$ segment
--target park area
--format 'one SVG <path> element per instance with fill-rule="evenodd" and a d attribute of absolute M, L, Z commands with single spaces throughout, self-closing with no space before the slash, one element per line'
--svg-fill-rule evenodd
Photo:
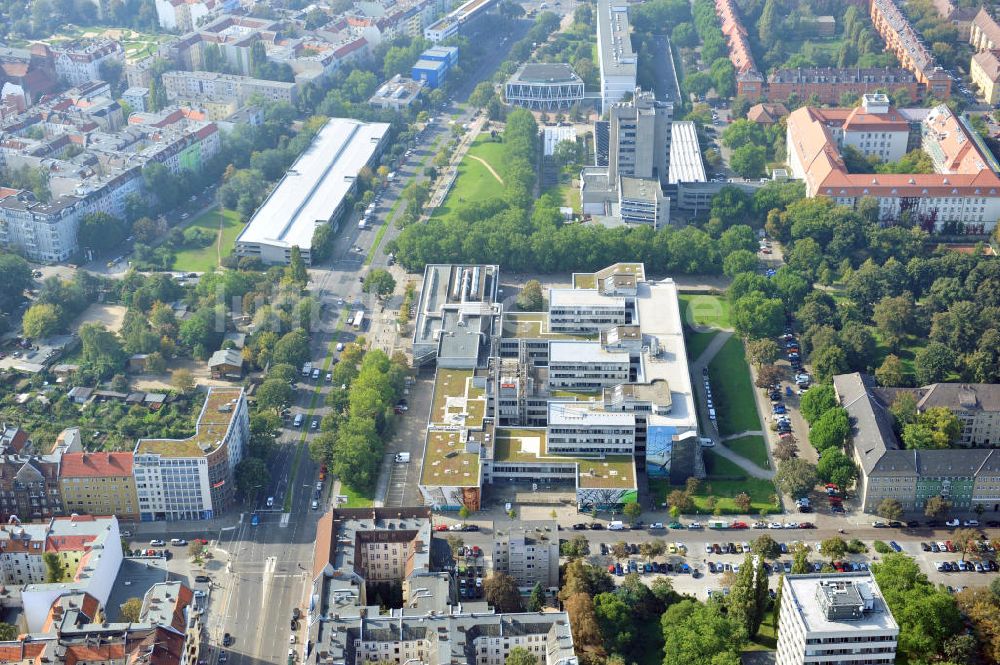
<path fill-rule="evenodd" d="M 232 210 L 214 208 L 193 219 L 184 229 L 186 238 L 191 234 L 190 229 L 199 229 L 203 231 L 202 237 L 211 236 L 215 239 L 200 246 L 188 246 L 193 243 L 185 242 L 185 248 L 177 250 L 172 268 L 184 272 L 207 272 L 219 266 L 223 258 L 232 253 L 236 239 L 244 226 L 237 212 Z"/>
<path fill-rule="evenodd" d="M 709 377 L 712 388 L 716 410 L 718 415 L 718 426 L 720 435 L 724 436 L 751 431 L 761 431 L 761 426 L 756 407 L 750 373 L 745 359 L 743 343 L 740 338 L 734 336 L 729 338 L 709 364 Z"/>
<path fill-rule="evenodd" d="M 502 164 L 504 144 L 490 140 L 489 134 L 483 134 L 475 140 L 458 167 L 458 174 L 450 191 L 442 204 L 434 212 L 432 217 L 446 218 L 465 203 L 482 201 L 502 194 L 504 186 L 502 179 L 498 172 Z"/>
<path fill-rule="evenodd" d="M 730 330 L 731 326 L 728 301 L 722 296 L 688 293 L 679 295 L 686 344 L 689 360 L 696 360 L 708 346 L 719 330 Z"/>
<path fill-rule="evenodd" d="M 752 514 L 771 513 L 780 511 L 774 486 L 770 481 L 748 476 L 746 472 L 737 465 L 711 450 L 704 450 L 704 458 L 707 477 L 701 480 L 691 497 L 694 507 L 694 513 L 702 515 L 721 514 Z M 666 479 L 650 479 L 649 484 L 650 492 L 657 503 L 662 503 L 671 492 L 677 489 L 684 490 L 685 486 L 671 486 Z M 736 504 L 735 497 L 744 492 L 752 499 L 749 511 L 743 511 Z"/>

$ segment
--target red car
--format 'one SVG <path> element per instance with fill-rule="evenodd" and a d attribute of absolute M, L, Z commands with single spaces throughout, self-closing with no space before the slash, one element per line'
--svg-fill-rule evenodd
<path fill-rule="evenodd" d="M 444 524 L 434 525 L 434 531 L 448 531 L 449 529 L 447 525 Z"/>
<path fill-rule="evenodd" d="M 733 521 L 731 528 L 736 529 L 747 529 L 748 527 L 747 523 L 740 521 L 735 521 L 734 523 Z"/>

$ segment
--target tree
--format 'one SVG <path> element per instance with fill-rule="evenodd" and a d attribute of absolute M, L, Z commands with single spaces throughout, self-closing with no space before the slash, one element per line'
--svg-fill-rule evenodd
<path fill-rule="evenodd" d="M 544 308 L 544 301 L 542 288 L 539 281 L 534 279 L 526 282 L 523 288 L 517 297 L 517 307 L 523 311 L 542 311 Z"/>
<path fill-rule="evenodd" d="M 17 627 L 11 624 L 3 622 L 0 622 L 0 642 L 15 641 L 19 633 Z"/>
<path fill-rule="evenodd" d="M 189 542 L 188 547 L 188 553 L 191 558 L 196 559 L 202 556 L 204 552 L 206 546 L 202 544 L 200 540 L 196 539 Z"/>
<path fill-rule="evenodd" d="M 287 333 L 280 338 L 275 345 L 271 356 L 272 362 L 288 364 L 294 367 L 301 367 L 310 357 L 309 340 L 304 330 L 296 329 Z"/>
<path fill-rule="evenodd" d="M 914 360 L 914 370 L 918 385 L 926 385 L 946 380 L 948 376 L 955 366 L 956 360 L 955 354 L 950 348 L 939 342 L 931 342 L 916 352 Z"/>
<path fill-rule="evenodd" d="M 828 384 L 811 387 L 801 398 L 800 403 L 800 411 L 808 423 L 814 423 L 824 414 L 837 405 L 837 401 L 835 391 L 833 386 Z"/>
<path fill-rule="evenodd" d="M 48 303 L 37 303 L 27 309 L 22 318 L 22 326 L 24 335 L 30 338 L 46 338 L 58 332 L 61 327 L 61 314 L 58 306 Z"/>
<path fill-rule="evenodd" d="M 712 603 L 704 604 L 692 599 L 685 599 L 668 607 L 660 620 L 664 638 L 664 664 L 687 663 L 694 665 L 708 664 L 719 665 L 739 662 L 739 650 L 747 638 L 745 627 L 724 613 L 720 604 Z"/>
<path fill-rule="evenodd" d="M 533 587 L 529 600 L 527 609 L 531 612 L 541 611 L 546 605 L 546 593 L 540 582 Z"/>
<path fill-rule="evenodd" d="M 816 449 L 825 453 L 828 449 L 837 448 L 843 446 L 850 431 L 850 424 L 847 412 L 842 406 L 829 409 L 812 424 L 809 430 L 809 441 Z"/>
<path fill-rule="evenodd" d="M 738 274 L 746 272 L 754 272 L 758 269 L 760 262 L 755 253 L 745 249 L 739 249 L 732 252 L 725 257 L 723 261 L 723 273 L 728 277 L 733 278 Z"/>
<path fill-rule="evenodd" d="M 727 600 L 727 605 L 729 616 L 740 624 L 745 630 L 747 635 L 751 637 L 756 635 L 765 614 L 769 600 L 767 576 L 763 566 L 763 559 L 759 557 L 755 559 L 751 554 L 747 554 L 737 576 Z"/>
<path fill-rule="evenodd" d="M 732 151 L 730 158 L 730 166 L 736 173 L 745 178 L 749 179 L 756 178 L 763 174 L 767 160 L 766 150 L 764 147 L 755 145 L 745 145 Z"/>
<path fill-rule="evenodd" d="M 523 602 L 516 581 L 508 574 L 495 571 L 483 582 L 485 599 L 499 613 L 524 612 Z"/>
<path fill-rule="evenodd" d="M 903 506 L 898 500 L 890 498 L 885 498 L 877 505 L 877 514 L 882 517 L 888 520 L 895 521 L 899 520 L 903 514 Z"/>
<path fill-rule="evenodd" d="M 757 538 L 751 543 L 752 551 L 756 554 L 765 558 L 775 559 L 779 557 L 781 553 L 779 544 L 768 534 L 763 534 Z"/>
<path fill-rule="evenodd" d="M 141 599 L 137 597 L 131 597 L 124 602 L 120 607 L 120 613 L 119 620 L 122 622 L 137 623 L 140 619 L 140 615 L 143 603 Z"/>
<path fill-rule="evenodd" d="M 125 224 L 119 219 L 103 212 L 94 212 L 83 216 L 78 227 L 78 243 L 81 248 L 90 249 L 99 254 L 109 251 L 113 251 L 119 248 L 128 234 Z"/>
<path fill-rule="evenodd" d="M 459 518 L 463 520 L 467 519 L 471 513 L 468 507 L 462 504 L 458 512 Z"/>
<path fill-rule="evenodd" d="M 962 425 L 957 415 L 947 407 L 929 407 L 919 414 L 917 421 L 918 425 L 926 428 L 930 431 L 936 447 L 943 448 L 951 446 L 960 437 L 962 430 Z"/>
<path fill-rule="evenodd" d="M 252 498 L 259 489 L 267 486 L 270 479 L 270 471 L 266 462 L 254 457 L 247 457 L 240 461 L 235 468 L 235 479 L 237 490 L 246 498 Z"/>
<path fill-rule="evenodd" d="M 86 323 L 80 326 L 78 333 L 80 339 L 84 363 L 92 369 L 102 378 L 106 378 L 112 375 L 124 365 L 125 353 L 119 340 L 114 334 L 106 330 L 102 324 L 92 323 Z"/>
<path fill-rule="evenodd" d="M 772 453 L 775 458 L 780 461 L 791 459 L 797 455 L 798 449 L 794 442 L 790 438 L 792 437 L 782 437 L 773 447 Z"/>
<path fill-rule="evenodd" d="M 969 553 L 976 554 L 979 552 L 978 544 L 980 541 L 980 535 L 978 530 L 969 528 L 961 528 L 952 533 L 952 540 L 956 547 L 963 553 L 963 561 Z"/>
<path fill-rule="evenodd" d="M 267 379 L 260 386 L 256 394 L 256 401 L 259 408 L 264 409 L 273 409 L 276 414 L 280 414 L 281 410 L 291 403 L 293 391 L 288 382 L 280 379 Z"/>
<path fill-rule="evenodd" d="M 509 652 L 505 661 L 505 665 L 538 665 L 538 659 L 524 647 L 514 647 Z"/>
<path fill-rule="evenodd" d="M 184 368 L 180 368 L 173 371 L 171 375 L 171 380 L 172 384 L 180 393 L 185 394 L 190 392 L 194 389 L 195 383 L 194 378 L 190 370 Z"/>
<path fill-rule="evenodd" d="M 593 647 L 599 646 L 602 642 L 600 629 L 595 615 L 593 600 L 590 594 L 583 592 L 577 592 L 568 596 L 564 602 L 564 607 L 569 616 L 571 629 L 575 646 L 581 649 L 588 646 Z"/>
<path fill-rule="evenodd" d="M 373 293 L 382 300 L 392 294 L 395 289 L 396 284 L 395 280 L 389 272 L 385 269 L 378 268 L 370 271 L 364 279 L 363 286 L 364 293 Z"/>
<path fill-rule="evenodd" d="M 745 346 L 747 355 L 751 363 L 759 367 L 763 365 L 770 365 L 777 361 L 780 357 L 780 349 L 777 344 L 773 339 L 765 338 L 748 341 Z"/>
<path fill-rule="evenodd" d="M 30 287 L 33 281 L 31 268 L 27 261 L 21 257 L 13 254 L 0 253 L 0 312 L 13 312 L 24 299 L 24 291 Z"/>
<path fill-rule="evenodd" d="M 820 551 L 823 555 L 828 557 L 832 560 L 841 559 L 847 552 L 847 544 L 841 537 L 834 537 L 823 540 L 820 544 Z"/>
<path fill-rule="evenodd" d="M 745 492 L 741 492 L 734 497 L 734 503 L 740 511 L 742 513 L 748 513 L 751 507 L 751 497 Z"/>
<path fill-rule="evenodd" d="M 629 502 L 626 502 L 623 507 L 623 514 L 630 523 L 634 523 L 638 519 L 642 512 L 641 508 L 637 502 L 633 501 Z"/>
<path fill-rule="evenodd" d="M 793 549 L 792 574 L 803 574 L 812 572 L 812 567 L 808 561 L 808 556 L 809 550 L 803 543 L 796 543 Z"/>
<path fill-rule="evenodd" d="M 839 449 L 827 449 L 819 460 L 817 466 L 817 476 L 821 482 L 835 484 L 839 487 L 846 488 L 852 485 L 858 479 L 858 469 L 854 462 Z"/>
<path fill-rule="evenodd" d="M 743 336 L 756 339 L 761 338 L 775 337 L 780 334 L 783 328 L 785 319 L 783 303 L 779 299 L 766 297 L 761 292 L 752 292 L 736 300 L 732 306 L 731 316 L 735 330 Z"/>
<path fill-rule="evenodd" d="M 944 516 L 951 510 L 951 503 L 942 497 L 940 496 L 932 496 L 925 502 L 925 515 L 934 518 L 939 518 Z"/>
<path fill-rule="evenodd" d="M 815 487 L 817 480 L 815 467 L 801 459 L 793 458 L 778 464 L 774 480 L 777 487 L 794 498 L 799 498 L 805 496 Z"/>
<path fill-rule="evenodd" d="M 873 321 L 890 347 L 895 350 L 912 327 L 915 314 L 915 306 L 912 295 L 908 292 L 894 297 L 886 297 L 875 304 L 872 316 Z"/>
<path fill-rule="evenodd" d="M 604 639 L 604 645 L 608 652 L 615 653 L 628 653 L 631 649 L 635 636 L 634 631 L 635 623 L 631 608 L 626 603 L 617 593 L 601 593 L 594 598 L 594 613 Z"/>
<path fill-rule="evenodd" d="M 287 274 L 291 280 L 295 283 L 304 285 L 308 283 L 308 275 L 304 261 L 301 255 L 301 249 L 296 245 L 290 249 L 290 261 L 287 270 Z"/>
<path fill-rule="evenodd" d="M 679 508 L 682 513 L 689 513 L 693 507 L 693 502 L 690 496 L 684 490 L 672 490 L 667 498 L 668 505 L 672 507 L 675 506 Z"/>
<path fill-rule="evenodd" d="M 880 386 L 887 387 L 897 387 L 905 385 L 905 372 L 903 364 L 899 357 L 894 354 L 888 354 L 881 365 L 875 370 L 875 377 Z"/>
<path fill-rule="evenodd" d="M 769 388 L 773 385 L 779 383 L 784 376 L 784 371 L 778 365 L 762 365 L 757 371 L 757 375 L 755 381 L 755 385 L 760 388 Z M 764 339 L 765 340 L 750 340 L 750 344 L 760 341 L 772 341 Z"/>
<path fill-rule="evenodd" d="M 43 554 L 43 559 L 46 569 L 46 583 L 52 583 L 62 581 L 65 572 L 61 560 L 57 554 L 53 552 L 47 552 Z"/>

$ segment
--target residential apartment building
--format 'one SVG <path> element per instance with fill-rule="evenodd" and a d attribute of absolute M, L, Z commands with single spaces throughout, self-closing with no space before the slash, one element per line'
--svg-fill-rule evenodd
<path fill-rule="evenodd" d="M 982 7 L 965 7 L 961 6 L 954 0 L 932 0 L 932 4 L 937 11 L 940 17 L 953 25 L 958 30 L 959 38 L 965 40 L 969 39 L 973 20 Z"/>
<path fill-rule="evenodd" d="M 77 452 L 63 454 L 59 478 L 64 512 L 97 515 L 115 515 L 124 520 L 138 520 L 139 513 L 133 468 L 133 452 Z"/>
<path fill-rule="evenodd" d="M 43 519 L 64 514 L 59 487 L 59 472 L 60 460 L 58 455 L 38 455 L 27 452 L 19 455 L 6 455 L 0 458 L 0 519 L 6 521 L 13 517 L 26 521 Z"/>
<path fill-rule="evenodd" d="M 567 485 L 574 486 L 579 510 L 616 509 L 637 495 L 637 470 L 683 482 L 687 477 L 704 475 L 675 284 L 670 280 L 648 282 L 641 264 L 618 263 L 596 273 L 575 273 L 572 288 L 550 290 L 548 313 L 506 313 L 500 304 L 468 291 L 478 267 L 492 284 L 498 275 L 490 266 L 427 266 L 419 307 L 414 349 L 436 343 L 437 350 L 425 352 L 438 366 L 419 484 L 426 505 L 449 509 L 478 508 L 484 488 L 499 483 L 527 483 L 540 492 Z M 469 293 L 464 316 L 430 318 L 428 312 L 448 312 L 448 294 L 457 299 Z M 462 364 L 451 361 L 464 351 Z M 433 339 L 426 339 L 425 330 L 433 330 Z M 489 285 L 477 287 L 491 294 Z"/>
<path fill-rule="evenodd" d="M 509 574 L 523 591 L 529 591 L 539 583 L 547 592 L 555 593 L 559 587 L 559 539 L 558 526 L 555 521 L 526 521 L 495 530 L 493 548 L 493 570 Z"/>
<path fill-rule="evenodd" d="M 163 88 L 168 99 L 172 101 L 179 100 L 197 105 L 207 101 L 232 103 L 237 108 L 243 106 L 254 96 L 269 102 L 282 102 L 294 105 L 297 98 L 297 85 L 291 82 L 273 81 L 249 77 L 198 71 L 169 71 L 162 75 Z"/>
<path fill-rule="evenodd" d="M 232 504 L 235 493 L 234 469 L 244 457 L 249 436 L 249 424 L 247 402 L 242 388 L 209 387 L 197 422 L 195 435 L 186 439 L 140 439 L 135 446 L 133 465 L 139 512 L 142 521 L 209 519 L 220 514 Z"/>
<path fill-rule="evenodd" d="M 101 65 L 106 61 L 113 60 L 124 66 L 124 50 L 119 42 L 109 39 L 95 39 L 53 44 L 49 46 L 56 76 L 71 86 L 79 86 L 89 82 L 103 80 L 101 73 Z"/>
<path fill-rule="evenodd" d="M 598 0 L 595 19 L 597 24 L 597 55 L 600 73 L 601 114 L 607 112 L 610 106 L 636 90 L 638 57 L 631 44 L 630 27 L 627 5 L 613 0 Z"/>
<path fill-rule="evenodd" d="M 895 0 L 870 0 L 870 14 L 873 25 L 884 41 L 887 49 L 895 54 L 902 67 L 914 73 L 920 83 L 924 85 L 927 93 L 937 99 L 946 99 L 950 96 L 951 79 L 937 63 L 933 55 L 921 37 L 897 5 Z"/>
<path fill-rule="evenodd" d="M 767 99 L 773 102 L 784 102 L 793 98 L 803 101 L 815 99 L 821 104 L 839 105 L 845 96 L 850 95 L 856 100 L 869 93 L 884 92 L 891 94 L 905 92 L 911 100 L 922 99 L 924 90 L 916 76 L 911 71 L 901 68 L 787 68 L 774 70 L 768 77 L 766 95 Z"/>
<path fill-rule="evenodd" d="M 203 22 L 214 12 L 222 8 L 222 3 L 215 0 L 155 0 L 155 6 L 160 27 L 169 30 L 176 30 L 184 32 L 194 30 L 199 24 Z"/>
<path fill-rule="evenodd" d="M 752 100 L 760 98 L 763 91 L 764 79 L 754 60 L 752 50 L 736 4 L 733 0 L 715 0 L 716 13 L 719 18 L 722 32 L 726 38 L 729 52 L 729 57 L 736 71 L 737 94 Z"/>
<path fill-rule="evenodd" d="M 922 511 L 929 498 L 939 496 L 949 501 L 956 509 L 967 511 L 980 504 L 989 512 L 1000 512 L 1000 451 L 992 447 L 997 441 L 996 386 L 980 384 L 936 384 L 916 389 L 877 388 L 871 376 L 856 373 L 834 376 L 834 385 L 839 401 L 847 410 L 853 424 L 850 446 L 860 471 L 857 489 L 864 511 L 875 512 L 882 499 L 891 498 L 900 502 L 906 511 Z M 904 449 L 894 432 L 890 405 L 900 392 L 909 392 L 917 397 L 922 409 L 938 406 L 953 408 L 963 424 L 963 430 L 957 446 L 949 449 L 919 450 Z"/>
<path fill-rule="evenodd" d="M 804 107 L 792 112 L 788 118 L 786 163 L 790 166 L 791 176 L 805 181 L 807 197 L 824 196 L 841 205 L 855 206 L 863 196 L 877 199 L 881 221 L 899 220 L 906 217 L 927 228 L 940 229 L 945 222 L 958 222 L 974 233 L 990 233 L 1000 215 L 1000 166 L 970 125 L 944 105 L 925 111 L 896 110 L 882 100 L 876 107 L 871 104 L 873 95 L 866 95 L 861 109 L 823 109 Z M 842 145 L 852 145 L 865 153 L 889 160 L 898 159 L 912 144 L 914 135 L 920 136 L 920 146 L 932 159 L 936 172 L 921 174 L 850 174 L 839 151 Z"/>
<path fill-rule="evenodd" d="M 498 614 L 481 602 L 465 602 L 465 595 L 460 595 L 447 572 L 433 570 L 430 557 L 434 537 L 430 508 L 337 509 L 326 513 L 318 521 L 309 608 L 304 622 L 309 632 L 307 643 L 318 662 L 334 662 L 354 665 L 377 662 L 407 663 L 418 662 L 430 665 L 503 665 L 512 648 L 525 647 L 541 665 L 577 665 L 568 617 L 563 611 Z M 403 607 L 381 611 L 370 595 L 373 583 L 390 582 L 402 586 Z M 391 551 L 388 557 L 360 561 L 365 552 L 383 553 L 395 543 L 406 543 L 406 562 L 393 565 Z M 293 646 L 290 658 L 298 659 L 305 647 L 301 644 Z M 383 573 L 386 562 L 391 568 L 391 574 Z M 553 539 L 559 540 L 553 526 Z"/>
<path fill-rule="evenodd" d="M 969 75 L 975 85 L 978 89 L 983 100 L 990 105 L 995 105 L 1000 99 L 1000 49 L 991 49 L 976 52 L 970 60 Z"/>
<path fill-rule="evenodd" d="M 49 203 L 39 202 L 32 193 L 24 190 L 2 189 L 0 196 L 0 245 L 22 253 L 29 259 L 48 263 L 65 261 L 77 251 L 76 237 L 79 224 L 86 210 L 85 202 L 77 197 L 63 196 Z"/>
<path fill-rule="evenodd" d="M 889 665 L 894 663 L 900 630 L 873 575 L 868 571 L 856 573 L 805 574 L 784 576 L 775 660 L 776 665 L 803 665 L 807 663 L 848 662 L 861 662 L 872 665 Z"/>
<path fill-rule="evenodd" d="M 0 525 L 0 582 L 5 586 L 21 586 L 27 584 L 42 583 L 46 581 L 47 570 L 43 557 L 45 552 L 48 535 L 48 522 L 21 524 L 14 520 L 13 523 Z"/>

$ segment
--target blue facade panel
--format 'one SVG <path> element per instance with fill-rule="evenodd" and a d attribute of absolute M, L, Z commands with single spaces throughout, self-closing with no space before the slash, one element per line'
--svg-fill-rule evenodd
<path fill-rule="evenodd" d="M 647 446 L 646 451 L 647 472 L 648 476 L 660 478 L 669 477 L 673 438 L 677 433 L 676 428 L 671 426 L 649 426 L 647 430 Z"/>
<path fill-rule="evenodd" d="M 438 88 L 444 81 L 448 66 L 447 62 L 426 60 L 421 59 L 412 67 L 411 74 L 411 78 L 415 81 L 423 81 L 425 85 L 432 89 Z"/>

